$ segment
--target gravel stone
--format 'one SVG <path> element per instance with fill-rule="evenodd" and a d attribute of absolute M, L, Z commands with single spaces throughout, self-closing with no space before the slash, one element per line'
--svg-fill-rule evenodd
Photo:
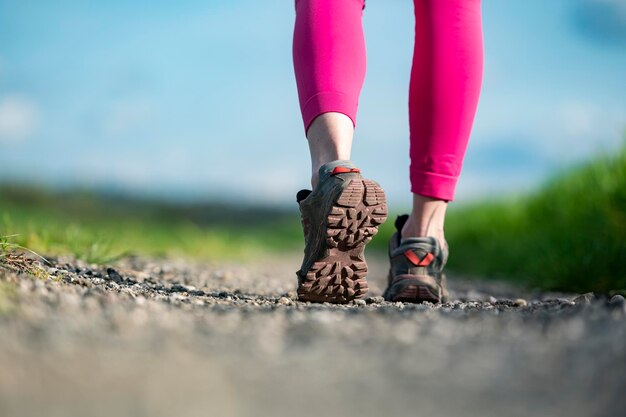
<path fill-rule="evenodd" d="M 618 294 L 613 296 L 612 296 L 610 300 L 609 299 L 609 304 L 613 306 L 623 306 L 626 304 L 626 300 L 623 295 Z"/>
<path fill-rule="evenodd" d="M 112 280 L 116 283 L 121 283 L 123 280 L 122 276 L 113 268 L 107 268 L 106 273 L 108 279 Z"/>
<path fill-rule="evenodd" d="M 432 417 L 501 415 L 562 416 L 623 415 L 626 380 L 626 320 L 624 296 L 614 295 L 609 301 L 591 294 L 533 293 L 506 283 L 464 279 L 449 273 L 450 301 L 446 304 L 386 302 L 380 295 L 386 284 L 387 260 L 368 259 L 370 297 L 349 305 L 317 304 L 297 301 L 295 273 L 301 258 L 288 255 L 247 264 L 222 262 L 204 263 L 180 259 L 123 258 L 108 266 L 94 266 L 72 258 L 51 258 L 54 276 L 45 280 L 0 270 L 0 414 L 21 416 L 40 415 L 72 417 L 201 415 L 276 416 L 292 414 L 295 409 L 304 417 L 332 414 L 347 416 L 413 415 L 417 409 Z"/>
<path fill-rule="evenodd" d="M 591 293 L 586 293 L 578 296 L 573 299 L 574 304 L 579 305 L 589 305 L 595 297 L 594 293 L 590 292 Z"/>
<path fill-rule="evenodd" d="M 383 297 L 381 296 L 377 296 L 373 297 L 369 297 L 365 299 L 365 302 L 368 304 L 380 304 L 384 302 L 385 301 Z"/>
<path fill-rule="evenodd" d="M 278 300 L 278 304 L 285 305 L 290 305 L 292 304 L 292 300 L 286 297 L 282 297 Z"/>
<path fill-rule="evenodd" d="M 517 307 L 525 307 L 527 306 L 527 302 L 526 300 L 522 298 L 519 298 L 514 300 L 513 305 Z"/>

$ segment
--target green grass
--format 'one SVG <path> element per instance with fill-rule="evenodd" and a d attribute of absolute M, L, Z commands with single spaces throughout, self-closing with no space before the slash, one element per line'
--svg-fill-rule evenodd
<path fill-rule="evenodd" d="M 586 164 L 568 170 L 556 176 L 538 190 L 527 195 L 466 205 L 451 205 L 445 232 L 451 249 L 448 268 L 467 274 L 514 281 L 545 289 L 606 292 L 626 289 L 626 146 L 612 156 L 599 156 Z M 297 211 L 265 207 L 241 207 L 225 204 L 195 204 L 181 205 L 80 192 L 59 193 L 26 186 L 0 186 L 0 236 L 18 234 L 11 241 L 45 255 L 71 253 L 90 262 L 105 263 L 127 254 L 174 255 L 206 259 L 251 259 L 269 253 L 302 250 L 302 238 Z M 370 245 L 372 251 L 384 251 L 389 237 L 393 232 L 393 215 Z"/>
<path fill-rule="evenodd" d="M 206 259 L 252 259 L 265 253 L 296 249 L 302 240 L 295 211 L 284 211 L 263 207 L 238 208 L 224 204 L 202 204 L 174 205 L 156 201 L 127 199 L 119 196 L 105 196 L 82 192 L 56 193 L 28 186 L 0 186 L 0 235 L 14 235 L 13 242 L 43 254 L 52 255 L 70 253 L 91 263 L 106 263 L 125 255 L 144 254 L 155 256 L 183 256 Z"/>
<path fill-rule="evenodd" d="M 447 236 L 451 247 L 450 268 L 465 272 L 520 281 L 540 288 L 557 290 L 606 292 L 626 288 L 626 145 L 616 154 L 599 156 L 592 161 L 558 175 L 534 193 L 508 200 L 485 202 L 451 211 L 446 227 Z"/>
<path fill-rule="evenodd" d="M 446 235 L 451 251 L 447 269 L 469 275 L 508 280 L 543 289 L 586 292 L 593 291 L 603 293 L 626 290 L 626 142 L 619 152 L 612 155 L 601 155 L 588 162 L 569 169 L 551 178 L 544 186 L 529 194 L 495 200 L 487 200 L 467 205 L 451 205 L 446 222 Z M 382 251 L 394 230 L 393 222 L 395 218 L 391 216 L 389 221 L 382 227 L 373 245 Z"/>

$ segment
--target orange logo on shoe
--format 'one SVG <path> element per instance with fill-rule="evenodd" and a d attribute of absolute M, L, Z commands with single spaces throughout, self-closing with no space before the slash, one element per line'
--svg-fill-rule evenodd
<path fill-rule="evenodd" d="M 416 253 L 410 250 L 406 250 L 404 253 L 405 257 L 412 263 L 416 266 L 427 266 L 431 263 L 434 258 L 433 254 L 429 252 L 424 258 L 420 260 Z"/>
<path fill-rule="evenodd" d="M 351 169 L 346 167 L 340 166 L 338 166 L 334 168 L 331 174 L 331 175 L 335 175 L 345 173 L 360 173 L 360 170 L 357 168 L 353 168 Z"/>

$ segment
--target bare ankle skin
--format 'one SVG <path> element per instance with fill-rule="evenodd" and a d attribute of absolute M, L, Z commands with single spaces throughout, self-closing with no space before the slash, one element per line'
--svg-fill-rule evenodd
<path fill-rule="evenodd" d="M 322 114 L 315 118 L 309 127 L 306 134 L 310 149 L 312 173 L 311 180 L 311 184 L 314 189 L 317 184 L 318 180 L 318 169 L 324 164 L 336 160 L 350 159 L 351 148 L 354 131 L 354 126 L 352 121 L 349 117 L 342 113 L 334 112 L 330 112 Z"/>
<path fill-rule="evenodd" d="M 437 238 L 442 247 L 448 247 L 445 240 L 444 229 L 445 216 L 448 203 L 447 201 L 424 196 L 417 194 L 413 194 L 413 207 L 408 219 L 401 231 L 401 238 L 404 239 L 412 237 L 420 237 L 431 236 Z"/>

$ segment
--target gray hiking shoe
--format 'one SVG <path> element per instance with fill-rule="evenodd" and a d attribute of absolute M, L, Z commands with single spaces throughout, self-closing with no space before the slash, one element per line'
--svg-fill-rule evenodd
<path fill-rule="evenodd" d="M 447 302 L 448 296 L 446 278 L 442 271 L 447 261 L 448 251 L 447 247 L 442 248 L 437 238 L 433 237 L 406 238 L 401 242 L 401 230 L 408 218 L 407 214 L 397 217 L 395 224 L 397 230 L 390 239 L 389 246 L 390 269 L 388 279 L 388 286 L 383 295 L 386 301 L 398 301 L 418 303 L 426 301 L 434 303 Z"/>
<path fill-rule="evenodd" d="M 304 258 L 300 269 L 297 273 L 298 281 L 298 296 L 300 300 L 316 302 L 346 303 L 352 300 L 361 298 L 367 293 L 368 287 L 366 279 L 367 267 L 364 256 L 364 247 L 377 232 L 379 227 L 387 219 L 387 209 L 384 191 L 376 182 L 363 178 L 358 169 L 348 160 L 337 160 L 324 165 L 319 170 L 319 182 L 313 191 L 303 189 L 296 195 L 301 214 L 305 240 Z"/>

